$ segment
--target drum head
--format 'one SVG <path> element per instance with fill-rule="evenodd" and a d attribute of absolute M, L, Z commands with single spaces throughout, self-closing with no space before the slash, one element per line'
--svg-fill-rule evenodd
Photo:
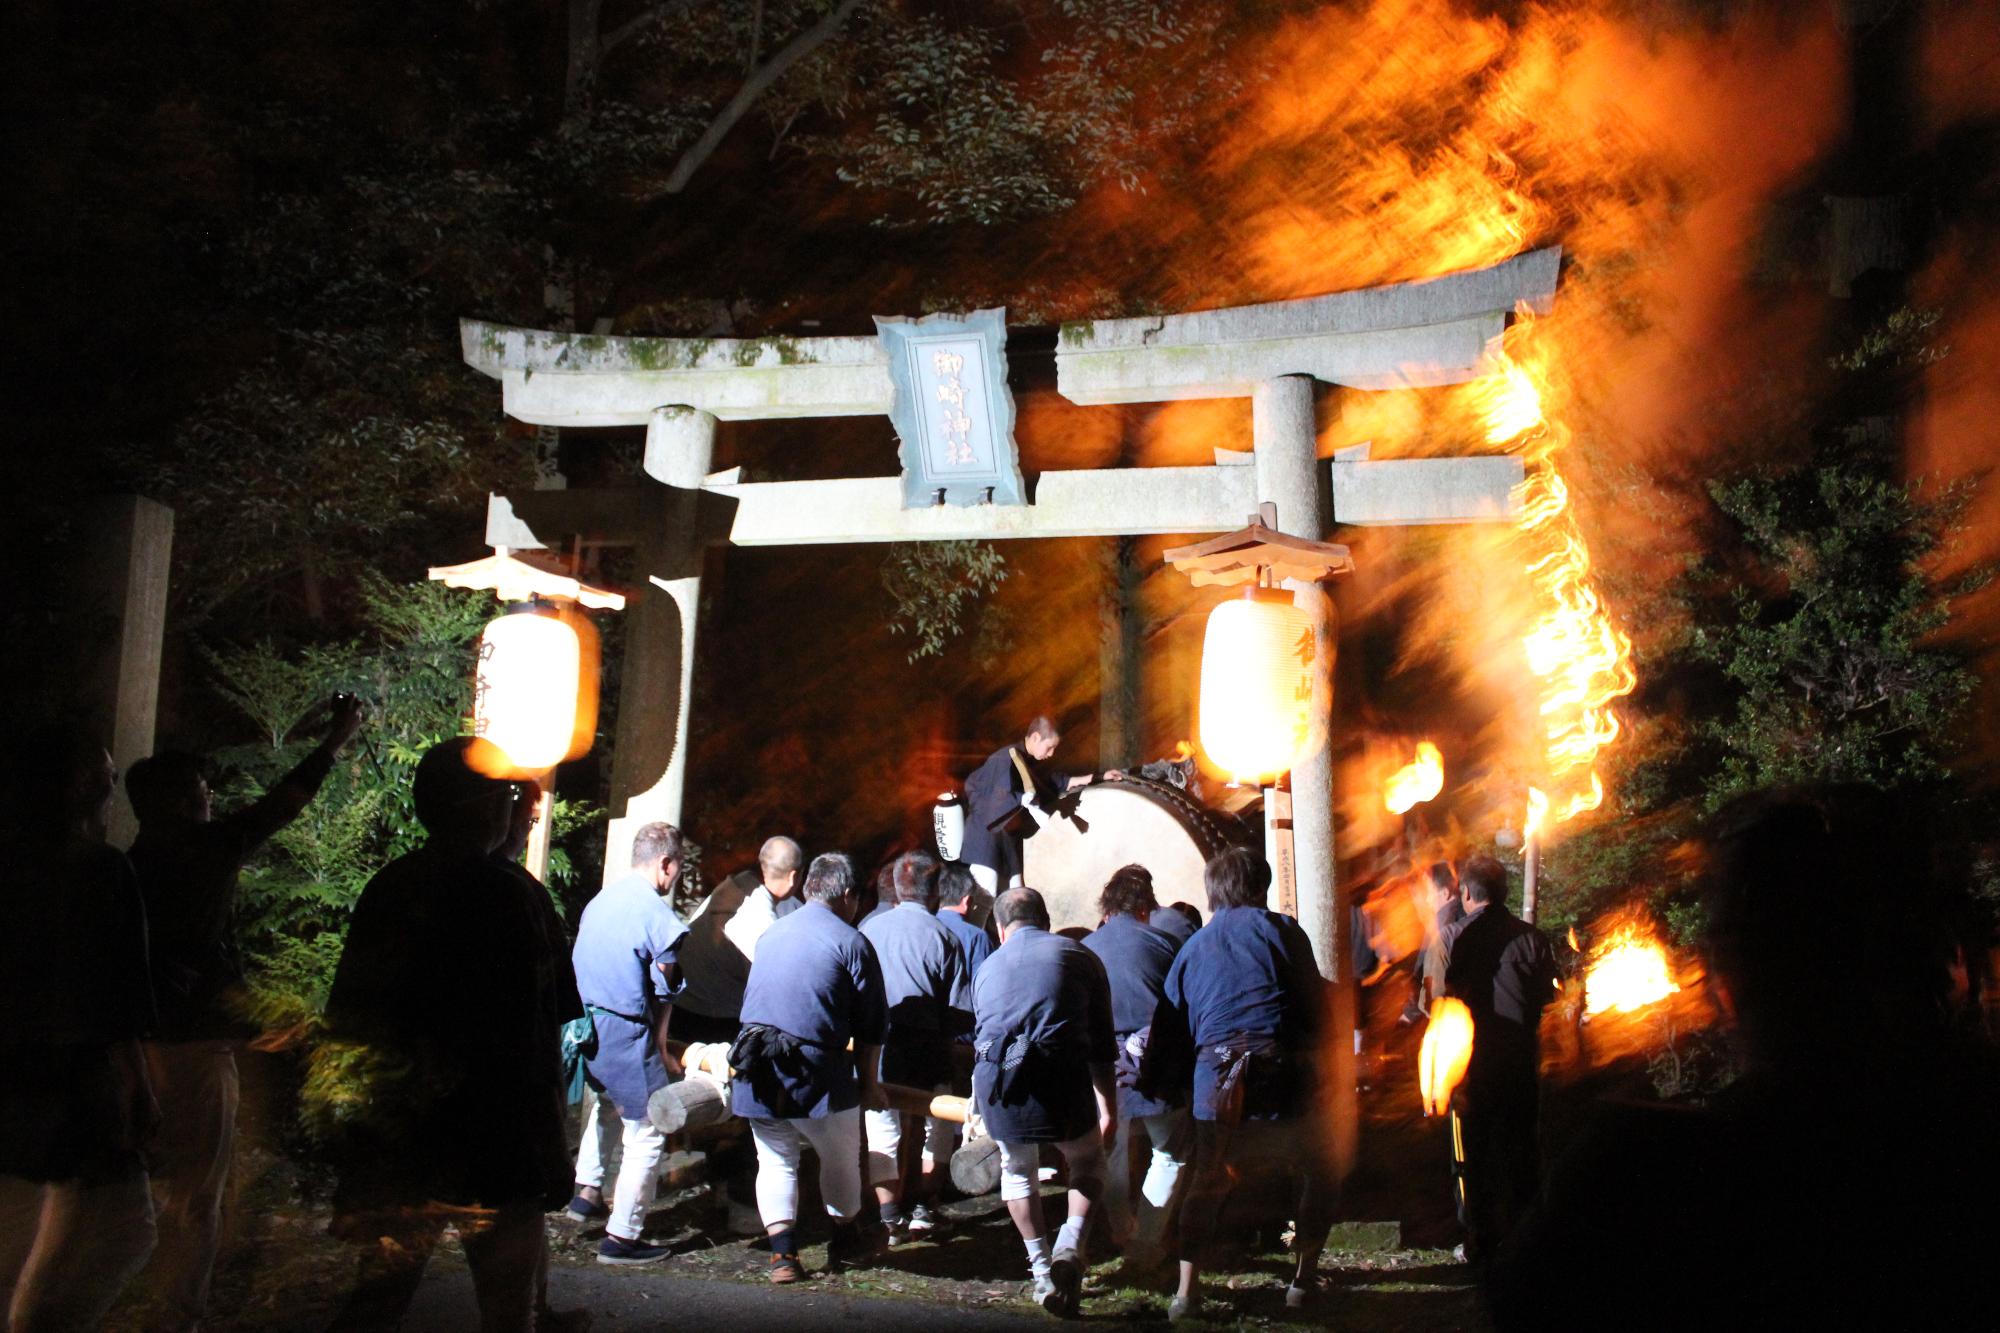
<path fill-rule="evenodd" d="M 1151 871 L 1159 904 L 1186 901 L 1207 912 L 1203 869 L 1208 858 L 1228 844 L 1246 840 L 1232 818 L 1208 810 L 1179 789 L 1136 779 L 1098 783 L 1080 791 L 1073 818 L 1056 816 L 1024 843 L 1024 882 L 1044 894 L 1055 930 L 1076 926 L 1094 930 L 1100 918 L 1097 900 L 1106 881 L 1123 865 L 1138 863 Z"/>

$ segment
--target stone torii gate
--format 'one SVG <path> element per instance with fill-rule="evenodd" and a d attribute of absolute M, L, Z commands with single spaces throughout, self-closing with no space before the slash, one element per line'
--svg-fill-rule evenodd
<path fill-rule="evenodd" d="M 1364 447 L 1317 459 L 1314 381 L 1367 391 L 1460 384 L 1490 373 L 1508 317 L 1519 308 L 1545 314 L 1553 304 L 1561 251 L 1549 248 L 1459 274 L 1310 298 L 1174 315 L 1064 324 L 1057 343 L 1058 391 L 1081 406 L 1248 396 L 1254 409 L 1250 451 L 1217 450 L 1214 466 L 1044 471 L 1027 504 L 907 507 L 900 477 L 743 483 L 735 470 L 711 472 L 717 421 L 888 414 L 895 394 L 883 340 L 869 337 L 722 339 L 628 338 L 528 330 L 463 320 L 464 360 L 501 383 L 505 413 L 528 424 L 566 428 L 646 426 L 644 487 L 617 491 L 547 490 L 490 499 L 486 541 L 497 549 L 559 546 L 570 538 L 635 546 L 651 583 L 633 602 L 614 756 L 607 874 L 623 861 L 637 825 L 681 818 L 702 550 L 709 544 L 762 545 L 1214 533 L 1236 527 L 1263 502 L 1274 502 L 1281 532 L 1320 541 L 1337 525 L 1407 525 L 1509 519 L 1524 467 L 1517 456 L 1370 461 Z M 1299 917 L 1330 979 L 1348 981 L 1348 905 L 1335 883 L 1330 744 L 1292 773 Z M 1329 699 L 1333 628 L 1328 595 L 1319 585 L 1298 585 L 1293 596 L 1318 625 L 1319 698 Z"/>

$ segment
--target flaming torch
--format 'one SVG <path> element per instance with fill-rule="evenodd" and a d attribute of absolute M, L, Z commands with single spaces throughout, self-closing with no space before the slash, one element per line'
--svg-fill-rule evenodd
<path fill-rule="evenodd" d="M 1539 788 L 1529 787 L 1527 809 L 1524 824 L 1523 920 L 1531 924 L 1535 923 L 1538 909 L 1538 888 L 1541 854 L 1541 835 L 1548 811 L 1548 798 Z"/>
<path fill-rule="evenodd" d="M 1384 785 L 1384 804 L 1389 813 L 1404 814 L 1418 804 L 1433 800 L 1442 790 L 1443 770 L 1441 753 L 1436 745 L 1427 740 L 1417 744 L 1415 760 L 1393 773 Z"/>
<path fill-rule="evenodd" d="M 1621 927 L 1597 950 L 1585 973 L 1585 1017 L 1605 1012 L 1631 1013 L 1679 993 L 1665 949 L 1645 926 L 1629 923 Z"/>
<path fill-rule="evenodd" d="M 1610 704 L 1636 687 L 1629 639 L 1612 621 L 1593 580 L 1590 549 L 1582 533 L 1556 459 L 1571 437 L 1567 428 L 1543 410 L 1548 371 L 1538 358 L 1514 355 L 1533 324 L 1526 320 L 1516 324 L 1498 373 L 1487 381 L 1479 404 L 1489 443 L 1506 446 L 1523 456 L 1525 471 L 1517 529 L 1537 607 L 1523 640 L 1528 668 L 1537 685 L 1537 709 L 1543 732 L 1543 751 L 1538 764 L 1547 780 L 1529 790 L 1524 836 L 1524 920 L 1535 921 L 1541 850 L 1549 828 L 1601 805 L 1606 794 L 1596 764 L 1600 751 L 1618 737 L 1620 728 Z"/>
<path fill-rule="evenodd" d="M 1441 1115 L 1447 1111 L 1453 1093 L 1468 1069 L 1473 1045 L 1473 1021 L 1469 1009 L 1458 999 L 1446 997 L 1433 1002 L 1430 1020 L 1421 1043 L 1418 1063 L 1420 1092 L 1426 1116 Z"/>

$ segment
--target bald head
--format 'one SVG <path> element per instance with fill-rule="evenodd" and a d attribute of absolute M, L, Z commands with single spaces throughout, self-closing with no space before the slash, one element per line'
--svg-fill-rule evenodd
<path fill-rule="evenodd" d="M 1038 891 L 1027 887 L 1018 887 L 1007 890 L 995 900 L 994 919 L 1004 942 L 1018 927 L 1027 926 L 1049 929 L 1051 919 L 1044 899 Z"/>
<path fill-rule="evenodd" d="M 788 837 L 776 836 L 766 840 L 757 855 L 761 882 L 771 893 L 774 899 L 782 900 L 790 896 L 796 887 L 803 858 L 801 849 L 797 843 Z"/>

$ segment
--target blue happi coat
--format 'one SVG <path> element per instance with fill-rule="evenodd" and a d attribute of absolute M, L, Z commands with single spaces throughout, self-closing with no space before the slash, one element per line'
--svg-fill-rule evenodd
<path fill-rule="evenodd" d="M 886 1006 L 882 972 L 870 942 L 822 902 L 813 902 L 772 924 L 761 937 L 745 991 L 741 1017 L 744 1028 L 767 1027 L 791 1039 L 796 1051 L 772 1068 L 745 1072 L 731 1081 L 731 1110 L 746 1118 L 821 1118 L 859 1105 L 854 1054 L 847 1047 L 880 1045 L 885 1028 Z"/>
<path fill-rule="evenodd" d="M 1253 1087 L 1241 1113 L 1248 1119 L 1281 1119 L 1303 1114 L 1322 1015 L 1324 986 L 1307 936 L 1293 919 L 1260 907 L 1244 906 L 1218 910 L 1180 951 L 1166 977 L 1164 996 L 1185 1025 L 1197 1051 L 1193 1085 L 1193 1113 L 1198 1120 L 1217 1120 L 1219 1086 L 1231 1057 L 1249 1047 L 1284 1067 L 1282 1074 Z"/>
<path fill-rule="evenodd" d="M 1036 927 L 1021 926 L 991 955 L 974 981 L 975 1044 L 974 1098 L 992 1136 L 1003 1142 L 1059 1142 L 1085 1134 L 1097 1120 L 1090 1065 L 1113 1065 L 1116 1053 L 1110 988 L 1099 958 L 1080 944 Z"/>
<path fill-rule="evenodd" d="M 647 877 L 635 871 L 607 885 L 584 907 L 571 956 L 580 998 L 589 1009 L 596 1033 L 596 1052 L 585 1060 L 587 1077 L 628 1120 L 644 1120 L 649 1095 L 669 1081 L 652 1036 L 652 1017 L 681 990 L 681 980 L 669 981 L 688 930 Z"/>
<path fill-rule="evenodd" d="M 1108 919 L 1082 943 L 1102 961 L 1111 990 L 1112 1016 L 1119 1048 L 1118 1067 L 1119 1107 L 1122 1117 L 1141 1117 L 1164 1113 L 1187 1100 L 1169 1101 L 1145 1096 L 1134 1087 L 1145 1042 L 1163 1001 L 1165 979 L 1179 948 L 1176 941 L 1130 915 L 1121 913 Z"/>
<path fill-rule="evenodd" d="M 921 902 L 904 902 L 863 922 L 861 932 L 874 949 L 883 977 L 887 1015 L 880 1070 L 883 1081 L 929 1090 L 949 1082 L 951 1074 L 950 1046 L 954 1037 L 971 1029 L 970 975 L 962 950 L 949 928 Z"/>

